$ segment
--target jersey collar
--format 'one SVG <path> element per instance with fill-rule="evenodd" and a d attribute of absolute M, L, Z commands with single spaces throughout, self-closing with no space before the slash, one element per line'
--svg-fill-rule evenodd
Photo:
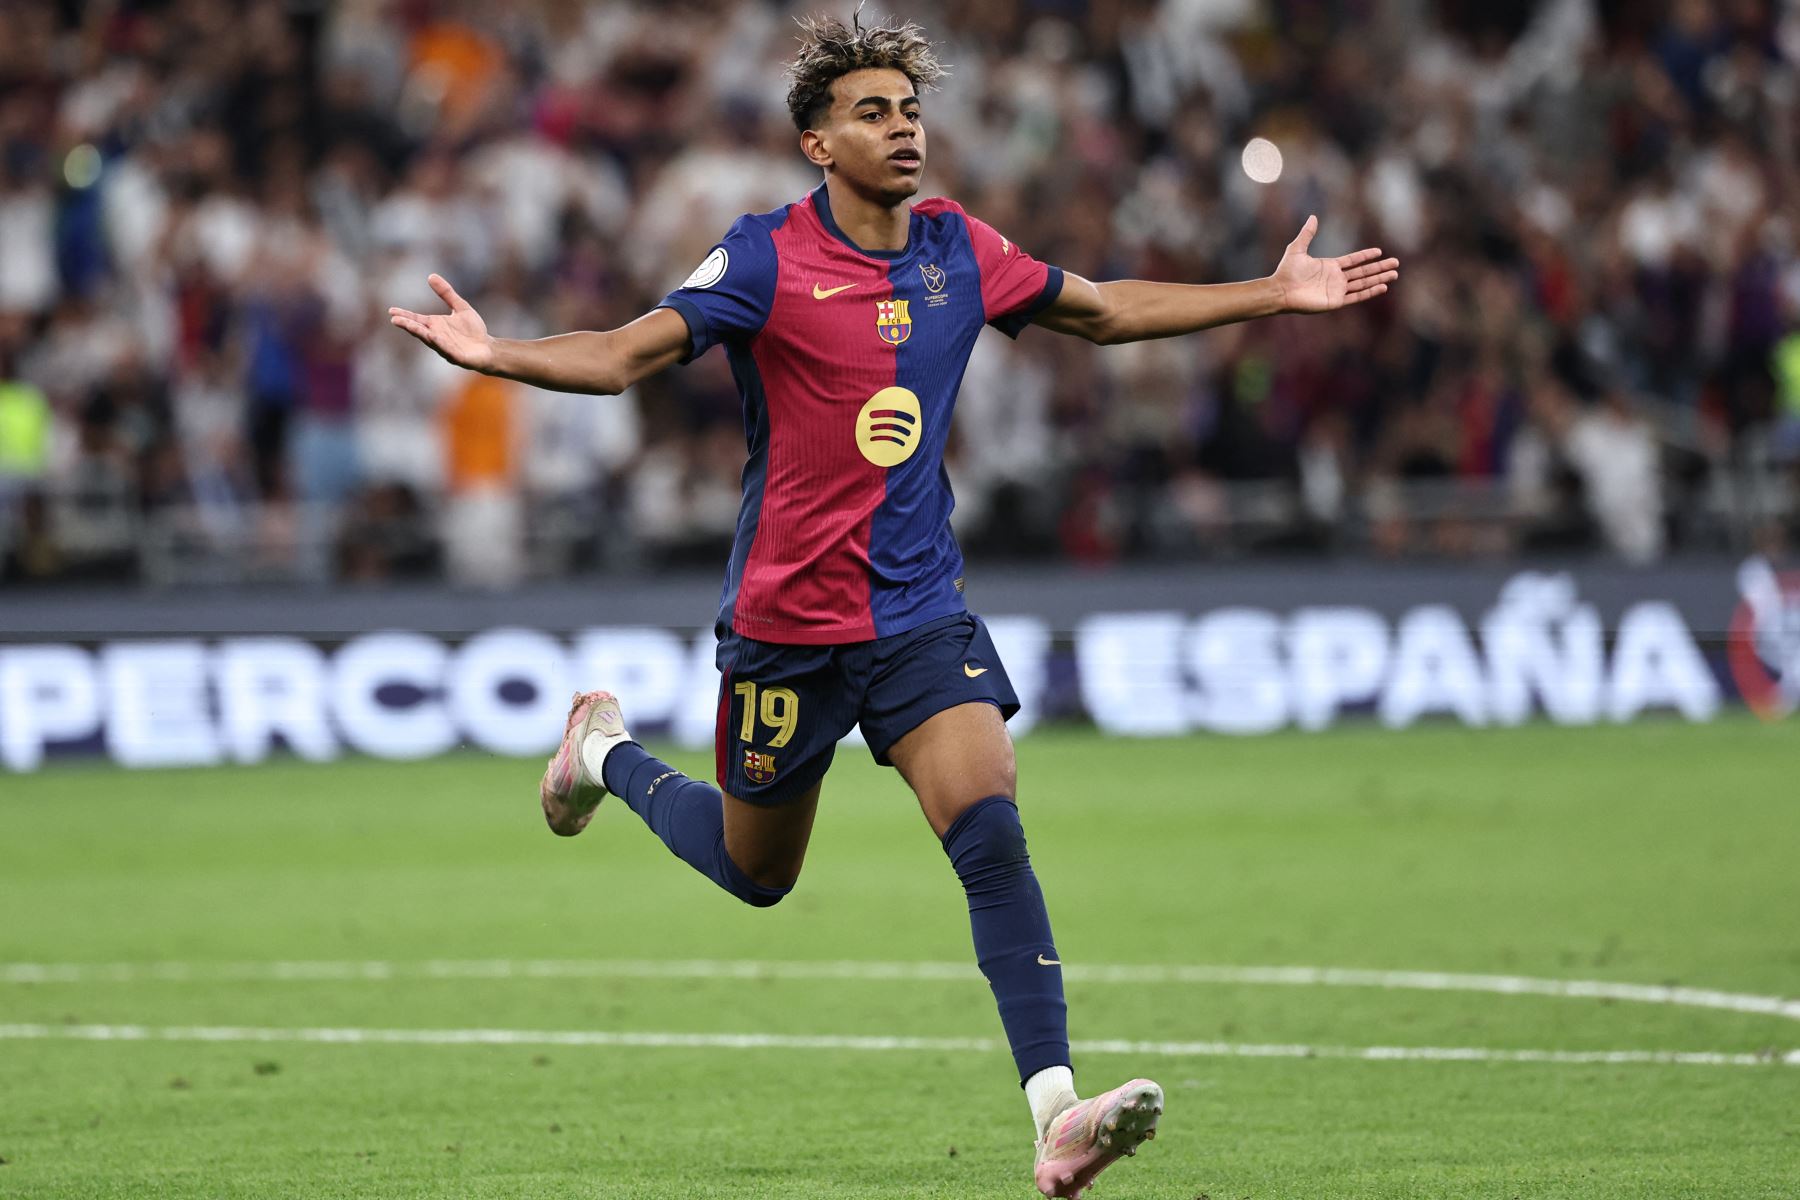
<path fill-rule="evenodd" d="M 827 232 L 852 250 L 867 257 L 885 260 L 899 260 L 909 254 L 917 243 L 918 237 L 917 225 L 919 218 L 910 215 L 907 245 L 899 250 L 873 250 L 863 248 L 850 239 L 839 227 L 832 213 L 826 185 L 822 183 L 810 193 L 813 205 L 822 225 Z"/>

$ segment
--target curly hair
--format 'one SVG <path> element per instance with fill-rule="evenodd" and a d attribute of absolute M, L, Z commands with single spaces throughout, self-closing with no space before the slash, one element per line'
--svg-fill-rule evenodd
<path fill-rule="evenodd" d="M 792 83 L 786 102 L 798 131 L 813 129 L 830 109 L 832 83 L 845 74 L 864 69 L 894 69 L 905 74 L 920 94 L 931 89 L 947 72 L 923 30 L 914 22 L 888 23 L 865 29 L 860 25 L 860 6 L 850 25 L 835 17 L 822 15 L 797 19 L 801 30 L 801 49 L 787 71 Z"/>

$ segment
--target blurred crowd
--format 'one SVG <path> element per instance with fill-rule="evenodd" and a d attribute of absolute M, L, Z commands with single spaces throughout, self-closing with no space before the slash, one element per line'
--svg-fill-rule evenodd
<path fill-rule="evenodd" d="M 984 333 L 964 384 L 950 458 L 960 533 L 973 555 L 1114 559 L 1280 549 L 1456 556 L 1598 550 L 1636 561 L 1746 538 L 1774 550 L 1794 534 L 1800 407 L 1800 0 L 922 0 L 899 9 L 942 40 L 948 85 L 926 98 L 927 194 L 949 194 L 1038 257 L 1090 277 L 1208 282 L 1267 274 L 1309 212 L 1323 218 L 1315 254 L 1376 244 L 1403 257 L 1402 284 L 1386 299 L 1326 318 L 1288 318 L 1108 350 L 1033 330 L 1015 343 Z M 468 0 L 0 2 L 0 581 L 162 578 L 450 579 L 486 585 L 598 567 L 717 561 L 734 521 L 744 441 L 728 364 L 716 353 L 611 399 L 544 392 L 452 369 L 386 323 L 385 307 L 434 308 L 425 275 L 444 273 L 504 337 L 618 326 L 683 279 L 738 214 L 788 203 L 814 185 L 783 104 L 796 15 L 824 0 L 486 4 Z M 1280 150 L 1279 178 L 1254 182 L 1241 154 L 1253 136 Z"/>

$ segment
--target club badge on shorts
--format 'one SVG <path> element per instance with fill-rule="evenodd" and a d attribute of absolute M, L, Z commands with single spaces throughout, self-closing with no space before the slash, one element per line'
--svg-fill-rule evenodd
<path fill-rule="evenodd" d="M 744 771 L 747 778 L 754 783 L 767 784 L 775 778 L 776 763 L 774 755 L 746 748 L 744 752 Z"/>

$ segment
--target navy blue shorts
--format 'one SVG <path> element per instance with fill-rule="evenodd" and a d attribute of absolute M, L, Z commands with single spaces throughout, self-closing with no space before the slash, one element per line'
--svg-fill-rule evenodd
<path fill-rule="evenodd" d="M 891 765 L 886 754 L 895 742 L 936 713 L 969 702 L 993 703 L 1007 719 L 1019 711 L 1018 701 L 984 623 L 970 612 L 945 617 L 888 638 L 842 645 L 790 645 L 761 642 L 727 630 L 720 639 L 716 659 L 721 675 L 716 743 L 718 783 L 728 794 L 759 805 L 778 805 L 800 797 L 823 779 L 839 741 L 858 724 L 877 763 Z"/>

